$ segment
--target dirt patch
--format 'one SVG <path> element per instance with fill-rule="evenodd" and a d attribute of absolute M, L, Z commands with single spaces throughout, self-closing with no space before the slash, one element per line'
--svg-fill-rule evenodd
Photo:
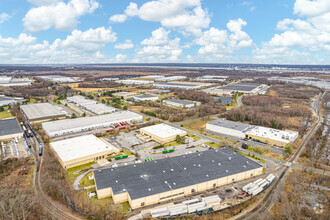
<path fill-rule="evenodd" d="M 212 119 L 209 119 L 205 120 L 193 122 L 189 124 L 184 125 L 185 128 L 196 131 L 196 132 L 205 131 L 206 129 L 206 124 L 211 121 L 212 121 Z"/>

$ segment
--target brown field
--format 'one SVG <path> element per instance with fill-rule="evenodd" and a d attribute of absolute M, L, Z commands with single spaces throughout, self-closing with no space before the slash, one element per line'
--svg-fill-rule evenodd
<path fill-rule="evenodd" d="M 207 130 L 206 129 L 206 124 L 214 119 L 207 119 L 205 120 L 193 122 L 189 124 L 185 124 L 184 126 L 185 128 L 198 132 Z"/>
<path fill-rule="evenodd" d="M 156 109 L 158 108 L 149 107 L 139 106 L 129 106 L 128 108 L 133 111 L 139 112 L 146 111 L 151 111 L 151 112 L 155 110 Z"/>
<path fill-rule="evenodd" d="M 116 88 L 78 88 L 79 83 L 74 83 L 70 84 L 65 84 L 67 85 L 74 89 L 79 90 L 79 91 L 87 93 L 92 92 L 99 92 L 107 90 L 116 90 Z"/>

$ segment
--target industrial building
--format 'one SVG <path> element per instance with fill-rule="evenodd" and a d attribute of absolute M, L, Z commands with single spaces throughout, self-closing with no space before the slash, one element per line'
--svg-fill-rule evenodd
<path fill-rule="evenodd" d="M 241 92 L 247 94 L 251 94 L 256 93 L 262 88 L 266 86 L 267 85 L 252 83 L 232 83 L 234 84 L 229 84 L 224 86 L 218 87 L 218 89 L 233 92 Z"/>
<path fill-rule="evenodd" d="M 164 82 L 173 81 L 185 79 L 188 77 L 185 76 L 171 76 L 167 77 L 164 77 L 156 78 L 155 81 L 162 81 Z"/>
<path fill-rule="evenodd" d="M 182 136 L 180 137 L 187 135 L 187 132 L 186 132 L 182 130 L 163 123 L 161 124 L 159 124 L 142 128 L 140 130 L 140 134 L 143 135 L 150 137 L 151 137 L 151 139 L 157 142 L 162 144 L 167 143 L 176 139 L 177 135 Z"/>
<path fill-rule="evenodd" d="M 295 131 L 285 130 L 281 130 L 264 127 L 258 126 L 257 126 L 245 132 L 245 138 L 250 139 L 257 140 L 264 143 L 271 145 L 275 145 L 277 146 L 284 147 L 288 144 L 292 143 L 298 138 L 299 134 L 299 133 Z"/>
<path fill-rule="evenodd" d="M 32 84 L 32 81 L 26 78 L 13 78 L 10 76 L 0 76 L 0 87 L 18 86 L 24 86 Z"/>
<path fill-rule="evenodd" d="M 163 100 L 163 103 L 167 105 L 172 106 L 184 108 L 193 108 L 198 106 L 202 103 L 196 101 L 192 102 L 193 101 L 188 101 L 179 99 L 171 98 L 172 99 Z"/>
<path fill-rule="evenodd" d="M 208 84 L 204 84 L 182 83 L 176 83 L 172 82 L 174 83 L 159 83 L 152 85 L 155 87 L 159 88 L 176 89 L 188 89 L 186 90 L 195 89 L 199 89 L 203 87 L 210 85 Z"/>
<path fill-rule="evenodd" d="M 125 99 L 133 97 L 135 94 L 136 93 L 130 92 L 115 92 L 117 93 L 113 93 L 111 94 L 115 97 L 119 97 L 119 98 L 123 97 Z"/>
<path fill-rule="evenodd" d="M 53 105 L 49 103 L 34 103 L 32 104 L 22 105 L 20 106 L 22 111 L 29 121 L 33 122 L 37 121 L 41 121 L 53 119 L 58 119 L 65 118 L 66 116 L 65 112 L 60 111 L 60 110 Z"/>
<path fill-rule="evenodd" d="M 145 95 L 137 95 L 133 97 L 134 100 L 138 102 L 147 101 L 154 101 L 158 100 L 158 95 L 147 94 Z"/>
<path fill-rule="evenodd" d="M 242 180 L 262 174 L 262 166 L 255 162 L 235 152 L 229 148 L 225 147 L 219 149 L 199 152 L 146 162 L 124 166 L 97 170 L 93 171 L 97 194 L 99 199 L 111 196 L 115 204 L 128 201 L 133 210 L 134 209 L 149 205 L 155 204 L 180 197 L 187 196 L 197 192 L 201 192 L 234 182 Z"/>
<path fill-rule="evenodd" d="M 118 110 L 114 108 L 98 102 L 90 99 L 86 99 L 85 97 L 78 95 L 76 96 L 69 97 L 66 99 L 70 102 L 72 102 L 89 111 L 93 113 L 98 115 L 102 114 L 111 113 L 116 111 Z"/>
<path fill-rule="evenodd" d="M 127 79 L 125 80 L 117 80 L 116 82 L 129 85 L 144 85 L 154 83 L 154 81 L 144 80 L 139 80 Z"/>
<path fill-rule="evenodd" d="M 13 139 L 15 138 L 19 138 L 23 136 L 23 132 L 16 118 L 8 118 L 10 119 L 6 119 L 0 120 L 0 141 Z"/>
<path fill-rule="evenodd" d="M 50 143 L 51 148 L 55 154 L 63 168 L 66 169 L 70 168 L 102 159 L 114 153 L 119 152 L 117 148 L 110 144 L 98 138 L 91 134 L 58 141 Z"/>
<path fill-rule="evenodd" d="M 197 77 L 193 80 L 202 81 L 212 81 L 225 82 L 227 78 L 228 80 L 229 76 L 225 76 L 211 75 L 206 75 L 201 77 Z"/>
<path fill-rule="evenodd" d="M 14 105 L 12 104 L 18 103 L 22 104 L 24 100 L 24 98 L 10 97 L 4 95 L 0 95 L 0 107 L 3 106 Z"/>
<path fill-rule="evenodd" d="M 299 137 L 299 133 L 295 131 L 274 129 L 265 127 L 252 125 L 239 122 L 230 121 L 223 118 L 222 119 L 218 119 L 210 122 L 206 124 L 206 129 L 215 132 L 244 139 L 250 139 L 262 142 L 271 145 L 275 145 L 281 147 L 285 147 L 287 144 L 292 143 Z"/>
<path fill-rule="evenodd" d="M 216 102 L 227 103 L 232 103 L 233 99 L 229 97 L 213 97 Z"/>
<path fill-rule="evenodd" d="M 219 96 L 229 96 L 231 95 L 231 91 L 219 89 L 219 87 L 214 87 L 216 88 L 210 88 L 201 90 L 209 94 Z"/>
<path fill-rule="evenodd" d="M 47 75 L 45 76 L 40 76 L 38 77 L 44 80 L 55 82 L 64 83 L 71 83 L 79 81 L 75 79 L 76 78 L 64 76 L 58 75 Z"/>
<path fill-rule="evenodd" d="M 45 131 L 51 138 L 59 136 L 63 136 L 75 133 L 85 132 L 108 127 L 116 123 L 124 122 L 131 123 L 137 121 L 142 121 L 143 119 L 142 115 L 129 111 L 118 111 L 113 113 L 109 114 L 102 115 L 90 117 L 86 117 L 53 121 L 42 123 L 42 126 Z"/>
<path fill-rule="evenodd" d="M 238 122 L 230 121 L 223 118 L 206 123 L 206 129 L 211 131 L 227 135 L 237 137 L 243 139 L 245 136 L 245 132 L 250 129 L 256 126 L 248 124 L 246 124 Z"/>

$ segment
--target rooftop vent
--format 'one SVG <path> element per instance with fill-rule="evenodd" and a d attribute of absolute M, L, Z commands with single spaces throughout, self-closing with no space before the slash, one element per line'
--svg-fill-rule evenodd
<path fill-rule="evenodd" d="M 215 162 L 213 159 L 212 162 Z"/>
<path fill-rule="evenodd" d="M 231 157 L 229 157 L 229 160 L 231 160 Z"/>
<path fill-rule="evenodd" d="M 209 177 L 209 175 L 206 175 L 206 177 Z"/>
<path fill-rule="evenodd" d="M 99 171 L 100 174 L 101 172 L 101 170 L 97 170 Z"/>
<path fill-rule="evenodd" d="M 117 180 L 114 182 L 118 183 L 118 180 Z"/>
<path fill-rule="evenodd" d="M 164 170 L 161 172 L 165 173 L 165 170 Z"/>
<path fill-rule="evenodd" d="M 246 161 L 247 164 L 250 162 Z"/>
<path fill-rule="evenodd" d="M 171 169 L 172 173 L 174 170 L 175 169 Z"/>
<path fill-rule="evenodd" d="M 124 193 L 126 190 L 127 189 L 123 189 Z"/>
<path fill-rule="evenodd" d="M 186 170 L 186 167 L 184 167 L 184 170 Z"/>
<path fill-rule="evenodd" d="M 148 188 L 149 191 L 152 191 L 150 190 L 152 189 Z"/>
<path fill-rule="evenodd" d="M 245 167 L 247 166 L 243 165 L 244 168 L 247 168 Z"/>
<path fill-rule="evenodd" d="M 228 172 L 228 170 L 225 171 Z"/>
<path fill-rule="evenodd" d="M 198 167 L 201 167 L 201 164 L 198 164 Z"/>
<path fill-rule="evenodd" d="M 221 166 L 221 163 L 218 163 L 219 166 Z"/>
<path fill-rule="evenodd" d="M 174 185 L 176 185 L 175 181 L 173 184 Z"/>

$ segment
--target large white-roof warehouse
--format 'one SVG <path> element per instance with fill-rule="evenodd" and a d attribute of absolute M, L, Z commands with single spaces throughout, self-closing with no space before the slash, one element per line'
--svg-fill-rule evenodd
<path fill-rule="evenodd" d="M 52 119 L 57 118 L 61 118 L 66 117 L 66 114 L 58 109 L 54 106 L 49 103 L 32 103 L 34 104 L 21 105 L 21 108 L 24 114 L 25 114 L 29 121 L 40 121 Z"/>
<path fill-rule="evenodd" d="M 159 124 L 142 128 L 140 129 L 140 133 L 144 135 L 148 135 L 152 137 L 152 139 L 162 144 L 165 143 L 175 140 L 175 139 L 177 135 L 181 136 L 185 136 L 187 133 L 183 130 L 179 129 L 163 123 L 164 124 Z"/>
<path fill-rule="evenodd" d="M 97 160 L 102 159 L 111 154 L 115 152 L 119 152 L 119 150 L 112 145 L 103 141 L 99 139 L 93 135 L 86 135 L 77 137 L 63 140 L 50 143 L 52 149 L 55 153 L 61 165 L 66 169 L 77 166 Z"/>
<path fill-rule="evenodd" d="M 133 112 L 127 111 L 119 111 L 121 112 L 116 112 L 109 114 L 91 117 L 87 117 L 61 120 L 57 121 L 53 121 L 42 123 L 42 127 L 46 132 L 48 136 L 53 137 L 62 136 L 70 134 L 82 132 L 89 131 L 102 128 L 106 128 L 115 123 L 126 122 L 130 123 L 136 121 L 143 121 L 143 116 Z"/>

